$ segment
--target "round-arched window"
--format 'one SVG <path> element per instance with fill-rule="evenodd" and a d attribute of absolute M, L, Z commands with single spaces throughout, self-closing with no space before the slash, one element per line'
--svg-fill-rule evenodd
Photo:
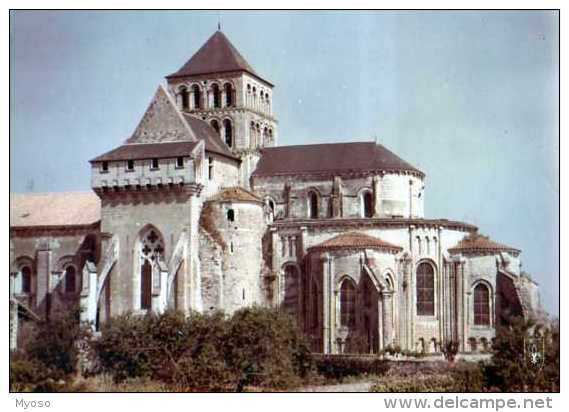
<path fill-rule="evenodd" d="M 433 267 L 429 264 L 425 262 L 418 265 L 416 276 L 417 315 L 422 316 L 434 316 L 434 272 Z"/>
<path fill-rule="evenodd" d="M 474 325 L 490 325 L 490 293 L 489 289 L 485 284 L 479 283 L 474 289 Z"/>
<path fill-rule="evenodd" d="M 342 282 L 340 290 L 340 312 L 341 324 L 342 326 L 351 327 L 355 325 L 356 288 L 352 281 L 347 279 Z"/>
<path fill-rule="evenodd" d="M 76 291 L 77 284 L 76 280 L 76 270 L 74 266 L 69 266 L 65 269 L 64 282 L 65 292 L 68 293 L 75 293 Z"/>

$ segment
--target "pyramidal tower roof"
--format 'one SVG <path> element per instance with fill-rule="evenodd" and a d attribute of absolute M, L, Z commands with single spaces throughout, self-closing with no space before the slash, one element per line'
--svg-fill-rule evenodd
<path fill-rule="evenodd" d="M 214 33 L 198 51 L 176 72 L 165 77 L 170 78 L 182 77 L 213 73 L 219 73 L 235 71 L 244 71 L 270 84 L 268 81 L 260 77 L 224 34 L 219 30 Z"/>

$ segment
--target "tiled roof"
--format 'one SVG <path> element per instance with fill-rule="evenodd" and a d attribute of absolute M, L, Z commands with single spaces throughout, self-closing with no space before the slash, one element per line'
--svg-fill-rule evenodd
<path fill-rule="evenodd" d="M 263 149 L 261 158 L 252 176 L 263 176 L 296 174 L 300 173 L 315 174 L 325 172 L 336 173 L 367 170 L 400 171 L 408 171 L 422 175 L 423 173 L 384 147 L 373 142 L 356 142 L 354 143 L 344 143 L 284 146 Z"/>
<path fill-rule="evenodd" d="M 520 250 L 515 248 L 492 241 L 488 237 L 477 234 L 473 234 L 465 237 L 456 245 L 448 249 L 449 253 L 460 252 L 480 252 L 482 253 L 487 252 L 492 253 L 504 251 L 507 252 L 520 253 Z"/>
<path fill-rule="evenodd" d="M 196 53 L 176 72 L 167 76 L 167 78 L 190 76 L 213 73 L 218 73 L 236 71 L 245 71 L 259 78 L 259 76 L 224 34 L 220 31 L 216 31 Z"/>
<path fill-rule="evenodd" d="M 130 160 L 136 160 L 152 158 L 167 158 L 190 155 L 199 142 L 183 141 L 175 142 L 153 143 L 131 144 L 125 144 L 91 160 L 92 162 L 103 161 Z"/>
<path fill-rule="evenodd" d="M 335 249 L 358 248 L 382 249 L 396 252 L 403 250 L 401 247 L 384 241 L 378 238 L 358 232 L 347 232 L 349 233 L 344 233 L 309 248 L 309 250 L 324 250 Z"/>
<path fill-rule="evenodd" d="M 10 227 L 43 227 L 82 226 L 91 225 L 100 221 L 101 215 L 101 211 L 100 200 L 95 193 L 89 192 L 73 192 L 69 193 L 10 193 Z"/>
<path fill-rule="evenodd" d="M 239 158 L 234 155 L 216 132 L 207 122 L 188 114 L 184 114 L 184 118 L 187 122 L 189 126 L 197 137 L 205 141 L 205 150 L 222 155 L 226 157 L 238 160 Z"/>
<path fill-rule="evenodd" d="M 208 201 L 244 201 L 251 202 L 262 203 L 262 200 L 254 193 L 244 189 L 240 187 L 231 187 L 222 190 L 218 193 L 212 196 Z"/>

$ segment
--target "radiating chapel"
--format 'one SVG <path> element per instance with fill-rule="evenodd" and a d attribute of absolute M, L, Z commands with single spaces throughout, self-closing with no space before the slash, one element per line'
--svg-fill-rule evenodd
<path fill-rule="evenodd" d="M 536 283 L 520 270 L 520 250 L 480 235 L 476 226 L 463 222 L 424 217 L 425 173 L 376 142 L 341 143 L 279 146 L 278 120 L 273 109 L 274 85 L 251 66 L 221 31 L 216 31 L 180 69 L 166 77 L 165 86 L 159 85 L 135 131 L 113 149 L 90 159 L 91 193 L 11 194 L 10 205 L 11 346 L 16 347 L 23 320 L 39 319 L 78 302 L 83 309 L 81 317 L 98 329 L 113 317 L 128 312 L 140 314 L 176 309 L 185 313 L 223 311 L 228 314 L 251 305 L 279 307 L 288 312 L 309 339 L 313 351 L 328 353 L 375 353 L 390 346 L 429 353 L 440 352 L 444 341 L 456 340 L 462 352 L 483 352 L 495 337 L 496 329 L 517 315 L 529 318 L 543 316 Z"/>

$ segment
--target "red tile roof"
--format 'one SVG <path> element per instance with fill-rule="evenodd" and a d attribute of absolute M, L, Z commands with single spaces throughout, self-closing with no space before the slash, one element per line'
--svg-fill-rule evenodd
<path fill-rule="evenodd" d="M 101 215 L 101 210 L 100 199 L 95 193 L 89 192 L 73 192 L 69 193 L 10 193 L 10 227 L 50 227 L 73 226 L 82 226 L 91 225 L 100 221 Z"/>
<path fill-rule="evenodd" d="M 343 143 L 285 146 L 266 148 L 262 150 L 262 156 L 252 176 L 288 175 L 301 173 L 318 174 L 325 172 L 336 173 L 355 171 L 408 171 L 424 176 L 423 173 L 384 147 L 373 142 L 357 142 L 353 143 Z"/>
<path fill-rule="evenodd" d="M 190 76 L 213 73 L 219 73 L 237 71 L 245 71 L 266 82 L 266 81 L 259 76 L 224 34 L 220 31 L 216 31 L 196 53 L 176 72 L 165 77 L 170 78 Z"/>
<path fill-rule="evenodd" d="M 378 238 L 358 232 L 347 232 L 349 233 L 344 233 L 309 248 L 310 251 L 317 250 L 344 249 L 351 248 L 364 249 L 374 249 L 387 250 L 393 252 L 398 252 L 403 250 L 401 247 L 384 241 Z"/>
<path fill-rule="evenodd" d="M 502 251 L 515 253 L 516 254 L 520 253 L 520 250 L 515 248 L 492 241 L 488 237 L 478 234 L 473 234 L 465 237 L 456 245 L 448 249 L 449 253 L 462 252 L 470 252 L 491 253 L 502 252 Z"/>
<path fill-rule="evenodd" d="M 125 160 L 138 160 L 152 158 L 169 158 L 181 156 L 186 156 L 190 154 L 198 144 L 198 142 L 186 141 L 179 141 L 175 142 L 125 144 L 91 160 L 91 162 Z"/>

